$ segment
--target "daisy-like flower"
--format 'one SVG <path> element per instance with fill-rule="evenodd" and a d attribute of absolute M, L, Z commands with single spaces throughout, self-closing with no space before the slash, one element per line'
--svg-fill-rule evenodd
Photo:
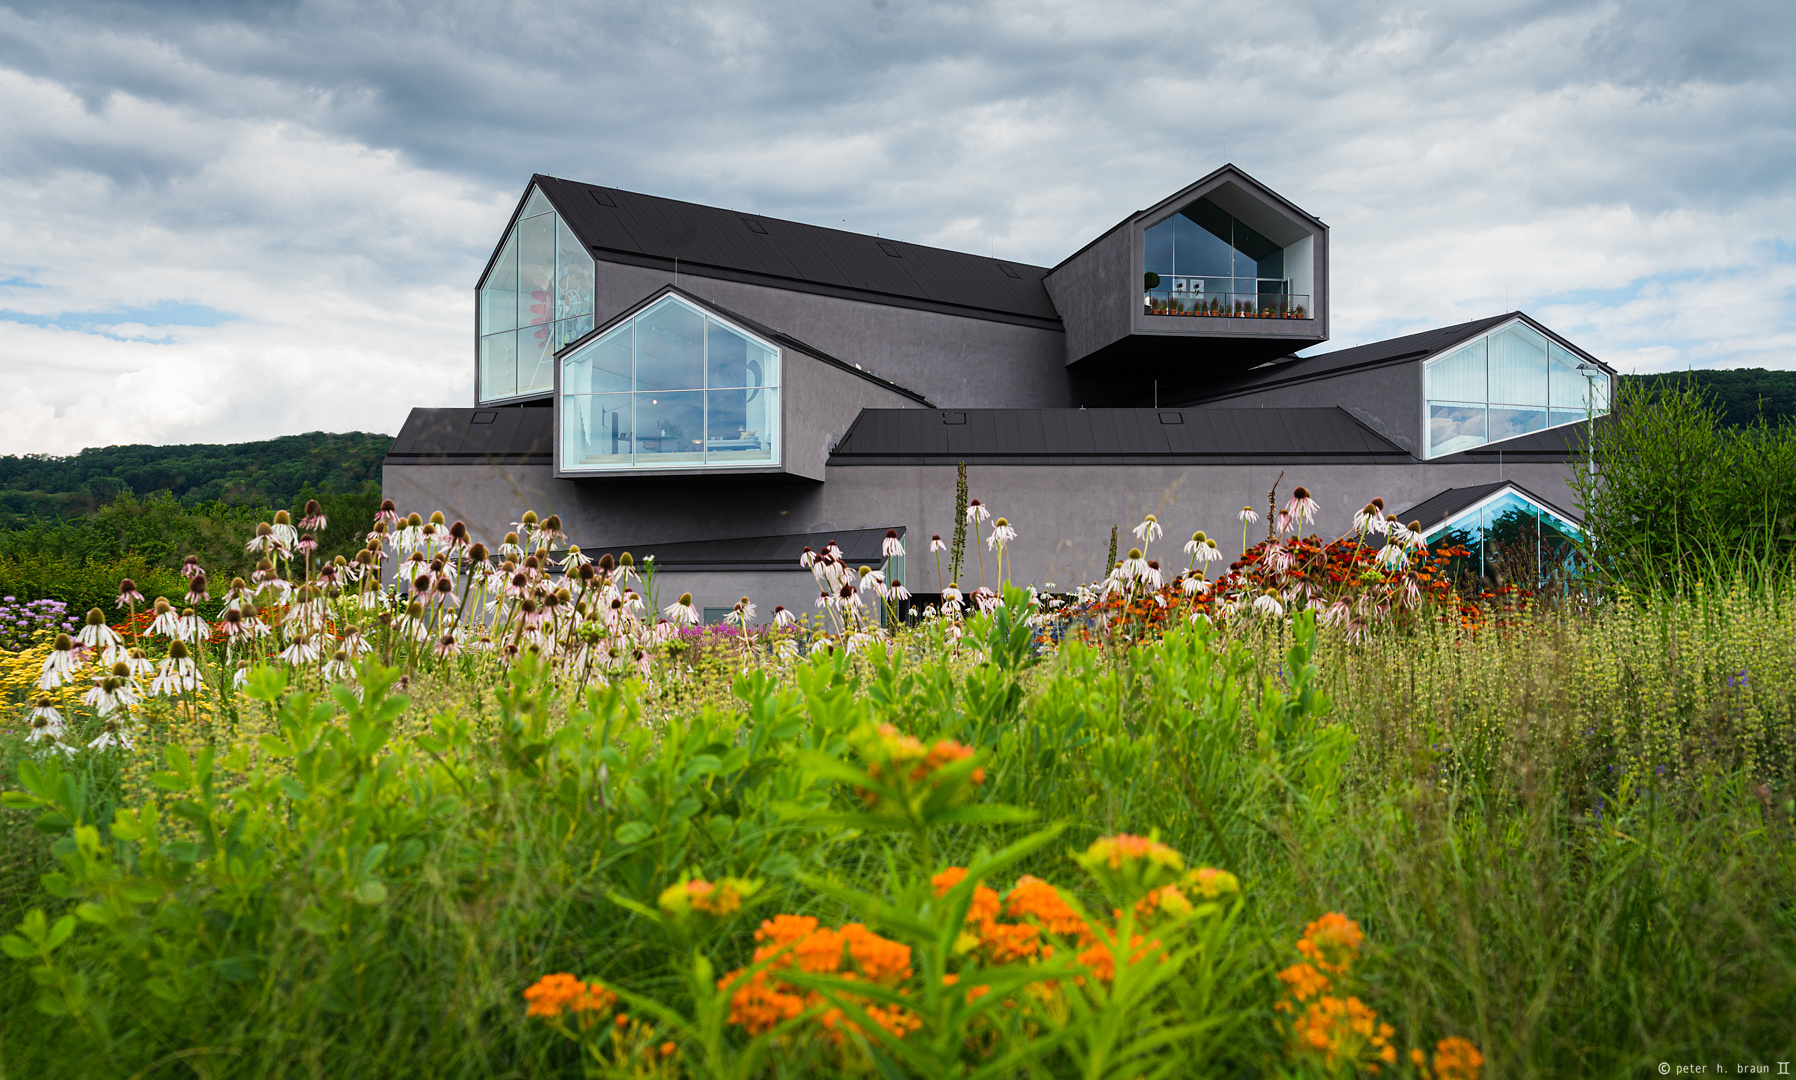
<path fill-rule="evenodd" d="M 120 746 L 126 749 L 134 749 L 132 731 L 128 719 L 122 721 L 116 717 L 109 717 L 105 723 L 101 734 L 87 744 L 90 750 L 104 750 L 114 746 Z"/>
<path fill-rule="evenodd" d="M 1140 548 L 1130 548 L 1126 558 L 1121 563 L 1124 580 L 1146 581 L 1148 572 L 1148 564 Z"/>
<path fill-rule="evenodd" d="M 1404 544 L 1400 542 L 1387 542 L 1378 555 L 1377 562 L 1384 570 L 1392 572 L 1401 572 L 1407 568 L 1409 561 L 1408 553 Z"/>
<path fill-rule="evenodd" d="M 1284 615 L 1284 608 L 1275 594 L 1272 590 L 1267 590 L 1253 601 L 1253 608 L 1256 612 L 1277 617 Z"/>
<path fill-rule="evenodd" d="M 1184 553 L 1196 558 L 1205 545 L 1207 538 L 1205 533 L 1201 531 L 1193 532 L 1191 539 L 1183 548 Z"/>
<path fill-rule="evenodd" d="M 1255 523 L 1259 520 L 1259 516 L 1251 506 L 1244 506 L 1238 514 L 1238 519 L 1245 524 L 1250 524 Z"/>
<path fill-rule="evenodd" d="M 239 660 L 233 676 L 233 688 L 241 689 L 246 685 L 250 670 L 250 662 L 246 659 Z"/>
<path fill-rule="evenodd" d="M 888 595 L 892 600 L 900 602 L 910 600 L 911 594 L 903 585 L 902 580 L 894 580 L 891 585 L 888 591 Z"/>
<path fill-rule="evenodd" d="M 977 525 L 989 520 L 991 516 L 988 509 L 977 499 L 971 499 L 966 512 L 966 519 L 969 524 Z"/>
<path fill-rule="evenodd" d="M 1389 543 L 1407 547 L 1409 539 L 1409 529 L 1392 514 L 1385 518 L 1385 533 Z"/>
<path fill-rule="evenodd" d="M 896 529 L 888 529 L 882 542 L 882 558 L 900 557 L 904 556 L 904 549 Z"/>
<path fill-rule="evenodd" d="M 1188 596 L 1195 596 L 1209 591 L 1211 587 L 1210 583 L 1203 578 L 1186 576 L 1182 579 L 1181 584 L 1182 591 Z"/>
<path fill-rule="evenodd" d="M 562 522 L 558 515 L 552 514 L 543 519 L 533 538 L 533 548 L 537 550 L 544 550 L 551 549 L 556 541 L 563 541 L 567 538 L 562 530 Z"/>
<path fill-rule="evenodd" d="M 948 550 L 948 546 L 939 534 L 934 534 L 931 539 L 930 546 L 931 553 L 940 553 Z"/>
<path fill-rule="evenodd" d="M 1163 529 L 1159 524 L 1155 515 L 1149 513 L 1140 524 L 1133 528 L 1132 532 L 1138 541 L 1144 544 L 1149 543 L 1160 538 L 1163 534 Z"/>
<path fill-rule="evenodd" d="M 338 648 L 332 654 L 330 659 L 325 662 L 321 669 L 322 677 L 328 681 L 337 682 L 351 677 L 352 671 L 349 652 L 343 648 Z"/>
<path fill-rule="evenodd" d="M 963 595 L 958 588 L 956 583 L 950 582 L 942 591 L 942 607 L 945 612 L 952 613 L 958 613 L 963 605 Z"/>
<path fill-rule="evenodd" d="M 999 517 L 994 523 L 991 533 L 988 537 L 986 542 L 988 550 L 1007 544 L 1016 538 L 1017 532 L 1008 522 L 1006 518 Z"/>
<path fill-rule="evenodd" d="M 1146 569 L 1142 579 L 1150 588 L 1157 590 L 1161 588 L 1163 583 L 1163 578 L 1160 566 L 1157 560 L 1147 560 Z"/>
<path fill-rule="evenodd" d="M 1353 516 L 1353 528 L 1355 532 L 1365 534 L 1369 533 L 1374 534 L 1382 532 L 1382 515 L 1369 503 Z"/>
<path fill-rule="evenodd" d="M 311 532 L 301 534 L 294 548 L 303 556 L 309 555 L 316 551 L 319 546 L 315 537 Z"/>
<path fill-rule="evenodd" d="M 121 580 L 116 603 L 116 607 L 121 608 L 133 607 L 145 603 L 145 598 L 138 590 L 132 579 L 126 578 Z"/>
<path fill-rule="evenodd" d="M 352 625 L 343 633 L 340 643 L 340 647 L 352 661 L 373 651 L 373 644 L 367 641 L 360 628 Z"/>
<path fill-rule="evenodd" d="M 773 621 L 776 627 L 783 628 L 792 626 L 797 622 L 794 613 L 780 605 L 776 605 L 772 614 Z"/>
<path fill-rule="evenodd" d="M 196 665 L 183 642 L 176 640 L 171 643 L 167 657 L 157 663 L 157 674 L 150 684 L 148 692 L 151 696 L 170 696 L 184 692 L 197 691 L 201 685 Z"/>
<path fill-rule="evenodd" d="M 458 639 L 454 632 L 450 631 L 441 635 L 432 650 L 439 660 L 446 659 L 459 655 L 462 650 Z"/>
<path fill-rule="evenodd" d="M 210 629 L 205 619 L 198 615 L 192 607 L 184 608 L 177 622 L 174 636 L 180 641 L 202 641 L 209 633 Z"/>
<path fill-rule="evenodd" d="M 378 525 L 385 525 L 390 527 L 397 523 L 399 516 L 394 501 L 390 499 L 383 499 L 379 509 L 374 517 L 374 523 Z"/>
<path fill-rule="evenodd" d="M 832 604 L 832 596 L 827 592 L 820 592 L 814 606 L 821 611 L 829 609 Z"/>
<path fill-rule="evenodd" d="M 745 596 L 740 598 L 727 617 L 726 621 L 744 630 L 751 626 L 757 613 L 756 605 L 749 598 Z"/>
<path fill-rule="evenodd" d="M 1411 521 L 1404 527 L 1406 535 L 1404 543 L 1412 550 L 1426 550 L 1427 543 L 1419 521 Z"/>
<path fill-rule="evenodd" d="M 319 647 L 311 634 L 299 634 L 292 639 L 287 646 L 277 654 L 278 659 L 293 666 L 307 665 L 316 662 L 319 658 Z"/>
<path fill-rule="evenodd" d="M 246 550 L 251 552 L 274 553 L 283 553 L 283 548 L 277 539 L 272 525 L 266 522 L 258 524 L 255 534 L 246 544 Z"/>
<path fill-rule="evenodd" d="M 205 577 L 205 572 L 201 567 L 197 556 L 193 555 L 186 556 L 180 569 L 181 574 L 191 580 L 196 577 Z"/>
<path fill-rule="evenodd" d="M 179 616 L 172 604 L 164 597 L 158 597 L 153 606 L 153 617 L 146 631 L 153 636 L 171 637 L 175 636 Z"/>
<path fill-rule="evenodd" d="M 55 707 L 53 698 L 47 694 L 40 694 L 28 718 L 28 732 L 25 739 L 29 743 L 59 740 L 66 732 L 66 721 Z"/>
<path fill-rule="evenodd" d="M 500 557 L 518 560 L 522 559 L 525 554 L 520 537 L 516 530 L 507 533 L 503 540 L 496 549 Z"/>
<path fill-rule="evenodd" d="M 699 614 L 694 608 L 691 593 L 682 593 L 676 602 L 667 606 L 664 610 L 664 614 L 669 622 L 677 626 L 688 626 L 697 625 L 700 620 Z"/>
<path fill-rule="evenodd" d="M 781 662 L 788 662 L 797 660 L 800 656 L 800 651 L 797 642 L 788 636 L 778 638 L 774 641 L 773 648 L 776 659 Z"/>
<path fill-rule="evenodd" d="M 850 583 L 844 583 L 841 587 L 836 598 L 837 607 L 843 612 L 864 610 L 864 605 L 854 585 Z"/>
<path fill-rule="evenodd" d="M 578 575 L 583 567 L 591 565 L 592 560 L 583 554 L 577 545 L 570 545 L 561 564 L 565 572 Z"/>
<path fill-rule="evenodd" d="M 817 561 L 818 556 L 809 545 L 805 545 L 798 559 L 801 568 L 809 570 L 813 569 Z"/>
<path fill-rule="evenodd" d="M 135 679 L 144 677 L 152 673 L 155 668 L 154 662 L 150 661 L 144 651 L 140 648 L 131 648 L 125 655 L 122 661 L 127 667 L 129 676 Z"/>
<path fill-rule="evenodd" d="M 98 608 L 92 608 L 87 614 L 84 625 L 78 636 L 82 644 L 95 649 L 110 649 L 122 644 L 122 639 L 106 622 L 104 613 Z"/>
<path fill-rule="evenodd" d="M 1312 522 L 1316 513 L 1319 509 L 1319 504 L 1314 500 L 1306 487 L 1299 486 L 1294 489 L 1285 509 L 1290 518 L 1300 527 Z"/>
<path fill-rule="evenodd" d="M 121 663 L 115 665 L 109 674 L 93 680 L 92 686 L 82 698 L 83 703 L 93 708 L 102 716 L 108 716 L 119 709 L 139 704 L 141 698 L 129 677 L 127 666 Z"/>
<path fill-rule="evenodd" d="M 299 524 L 299 528 L 313 532 L 323 532 L 327 526 L 327 518 L 319 502 L 315 499 L 309 499 L 304 506 Z"/>

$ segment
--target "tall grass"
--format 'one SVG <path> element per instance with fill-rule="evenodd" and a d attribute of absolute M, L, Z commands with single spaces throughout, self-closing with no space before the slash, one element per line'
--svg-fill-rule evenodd
<path fill-rule="evenodd" d="M 826 655 L 723 685 L 720 681 L 570 700 L 522 667 L 495 687 L 451 674 L 419 677 L 404 710 L 346 699 L 322 712 L 266 680 L 234 723 L 161 732 L 160 742 L 187 748 L 153 785 L 146 756 L 76 772 L 56 797 L 81 804 L 63 816 L 110 824 L 113 810 L 157 805 L 192 869 L 170 865 L 153 899 L 110 922 L 82 921 L 67 956 L 94 1008 L 82 1018 L 39 1014 L 28 962 L 0 966 L 0 1060 L 7 1076 L 574 1076 L 583 1068 L 574 1048 L 524 1016 L 520 991 L 546 972 L 575 971 L 681 1010 L 694 1008 L 692 941 L 611 897 L 647 904 L 682 874 L 763 878 L 757 912 L 702 942 L 717 973 L 745 963 L 761 915 L 801 911 L 833 923 L 869 916 L 820 882 L 897 902 L 912 841 L 828 817 L 863 805 L 815 764 L 868 722 L 979 747 L 986 774 L 976 805 L 1028 807 L 1036 821 L 945 824 L 932 831 L 931 864 L 960 866 L 1055 823 L 1064 831 L 1005 870 L 1072 883 L 1067 852 L 1106 834 L 1153 831 L 1193 862 L 1234 871 L 1246 896 L 1239 922 L 1188 980 L 1160 988 L 1130 1029 L 1151 1030 L 1168 1014 L 1203 1021 L 1117 1075 L 1274 1075 L 1291 1070 L 1271 1006 L 1303 925 L 1328 910 L 1349 913 L 1367 932 L 1362 994 L 1396 1029 L 1396 1045 L 1425 1047 L 1449 1033 L 1473 1039 L 1497 1077 L 1640 1076 L 1663 1062 L 1788 1060 L 1796 985 L 1796 849 L 1789 750 L 1796 723 L 1796 605 L 1783 595 L 1739 591 L 1467 630 L 1430 630 L 1353 644 L 1324 637 L 1313 657 L 1286 638 L 1223 640 L 1196 629 L 1116 650 L 1069 643 L 1036 667 L 1018 635 L 985 638 L 978 658 L 923 630 L 861 657 Z M 61 823 L 32 831 L 40 811 L 9 810 L 0 837 L 0 922 L 71 909 L 68 881 L 38 876 L 81 852 Z M 165 873 L 116 825 L 85 856 L 140 878 Z M 825 1075 L 836 1061 L 802 1038 L 759 1060 L 767 1075 Z M 1066 1043 L 1014 1075 L 1083 1075 L 1090 1056 Z M 671 1067 L 709 1075 L 700 1046 L 685 1045 Z M 26 748 L 0 739 L 10 789 Z M 335 757 L 282 757 L 310 737 Z M 205 748 L 216 752 L 210 782 L 196 773 Z M 887 1076 L 917 1072 L 888 1058 Z"/>

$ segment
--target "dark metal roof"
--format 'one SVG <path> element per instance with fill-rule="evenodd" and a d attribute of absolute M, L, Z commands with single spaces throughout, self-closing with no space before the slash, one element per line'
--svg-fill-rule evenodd
<path fill-rule="evenodd" d="M 640 265 L 690 268 L 693 273 L 736 280 L 769 281 L 779 287 L 1035 324 L 1059 330 L 1061 321 L 1042 283 L 1045 268 L 544 176 L 535 175 L 532 182 L 541 187 L 576 234 L 601 258 Z"/>
<path fill-rule="evenodd" d="M 648 296 L 560 349 L 555 354 L 557 358 L 608 332 L 615 326 L 638 313 L 663 296 L 671 293 L 765 338 L 810 356 L 834 367 L 912 399 L 927 408 L 934 406 L 924 396 L 860 366 L 837 358 L 783 331 L 776 329 L 670 284 L 656 290 Z"/>
<path fill-rule="evenodd" d="M 492 408 L 413 408 L 383 461 L 396 464 L 514 462 L 547 463 L 552 460 L 552 409 L 544 407 L 510 407 Z"/>
<path fill-rule="evenodd" d="M 1418 521 L 1424 532 L 1428 531 L 1470 507 L 1505 489 L 1513 490 L 1528 500 L 1569 521 L 1580 520 L 1577 516 L 1540 497 L 1513 481 L 1506 480 L 1479 485 L 1448 489 L 1395 515 L 1403 523 Z"/>
<path fill-rule="evenodd" d="M 1354 371 L 1417 360 L 1438 353 L 1516 318 L 1581 357 L 1613 375 L 1613 369 L 1521 311 L 1513 312 L 1307 357 L 1290 359 L 1220 379 L 1197 391 L 1191 401 L 1217 401 L 1274 387 L 1310 382 Z"/>
<path fill-rule="evenodd" d="M 883 558 L 881 550 L 886 528 L 804 533 L 632 545 L 606 545 L 604 551 L 630 551 L 639 566 L 647 556 L 653 556 L 657 569 L 684 572 L 722 570 L 789 570 L 802 573 L 799 559 L 804 546 L 820 552 L 832 539 L 838 543 L 850 563 L 877 566 Z M 588 555 L 597 559 L 600 549 L 593 549 Z"/>
<path fill-rule="evenodd" d="M 1220 463 L 1311 458 L 1411 461 L 1410 455 L 1337 407 L 1320 408 L 1206 409 L 981 409 L 959 410 L 864 409 L 832 453 L 829 464 L 922 464 L 959 460 L 1025 464 L 1065 463 L 1082 464 L 1174 463 L 1187 460 Z"/>

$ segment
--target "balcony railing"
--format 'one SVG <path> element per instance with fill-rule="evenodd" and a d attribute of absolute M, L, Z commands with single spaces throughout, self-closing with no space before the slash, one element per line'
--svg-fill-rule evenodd
<path fill-rule="evenodd" d="M 1311 318 L 1310 297 L 1306 294 L 1191 293 L 1167 290 L 1149 290 L 1144 295 L 1144 313 L 1150 315 L 1225 318 L 1301 319 Z"/>

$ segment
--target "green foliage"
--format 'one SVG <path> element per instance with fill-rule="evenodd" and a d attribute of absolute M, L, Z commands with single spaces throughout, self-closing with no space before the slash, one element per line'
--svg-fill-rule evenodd
<path fill-rule="evenodd" d="M 1761 584 L 1789 573 L 1796 554 L 1796 422 L 1771 426 L 1762 420 L 1743 428 L 1726 427 L 1716 403 L 1698 386 L 1686 383 L 1619 383 L 1610 421 L 1594 425 L 1586 449 L 1591 468 L 1571 470 L 1576 506 L 1584 514 L 1585 553 L 1600 581 L 1643 593 L 1682 589 L 1700 580 L 1721 584 L 1743 576 Z"/>
<path fill-rule="evenodd" d="M 1642 664 L 1650 632 L 1605 622 L 1520 624 L 1483 639 L 1331 640 L 1307 613 L 1255 640 L 1197 623 L 1111 649 L 1070 641 L 1049 653 L 1034 640 L 1027 593 L 1006 588 L 1003 608 L 967 622 L 958 651 L 938 623 L 854 654 L 820 647 L 798 662 L 729 671 L 727 694 L 663 693 L 629 682 L 575 691 L 528 653 L 490 688 L 449 669 L 410 682 L 372 662 L 327 694 L 269 667 L 252 671 L 234 729 L 161 737 L 148 792 L 91 765 L 99 755 L 39 756 L 3 735 L 6 869 L 0 896 L 0 1066 L 28 1076 L 561 1076 L 625 1074 L 599 1029 L 551 1028 L 524 1015 L 523 989 L 553 971 L 602 980 L 677 1053 L 627 1066 L 646 1076 L 1104 1077 L 1309 1075 L 1288 1058 L 1271 1006 L 1300 928 L 1326 911 L 1344 911 L 1367 928 L 1360 992 L 1410 1047 L 1461 1034 L 1485 1050 L 1489 1076 L 1634 1075 L 1662 1060 L 1768 1060 L 1787 1043 L 1787 1003 L 1796 998 L 1796 842 L 1788 755 L 1745 769 L 1724 758 L 1610 776 L 1564 693 L 1588 693 L 1706 740 L 1735 739 L 1739 700 L 1667 697 L 1695 663 Z M 911 992 L 826 970 L 781 974 L 823 1004 L 756 1037 L 732 1022 L 729 976 L 756 972 L 754 925 L 777 912 L 861 925 L 909 949 Z M 1023 873 L 1050 880 L 1097 935 L 1090 943 L 1048 933 L 1054 956 L 1023 964 L 982 960 L 964 940 L 977 888 L 1002 892 Z M 1146 928 L 1136 902 L 1174 877 L 1159 863 L 1108 873 L 1089 843 L 1121 832 L 1144 836 L 1239 877 L 1241 888 Z M 661 898 L 693 879 L 741 881 L 750 907 L 701 919 Z M 1789 634 L 1765 643 L 1759 708 L 1788 710 Z M 1728 618 L 1700 613 L 1670 630 L 1689 653 L 1726 653 L 1700 636 Z M 1501 666 L 1419 696 L 1458 653 Z M 1604 654 L 1605 682 L 1584 669 L 1585 647 L 1637 637 L 1635 652 Z M 820 1035 L 815 1012 L 830 1006 L 861 1030 L 836 1045 Z M 913 1011 L 918 1027 L 900 1038 L 872 1019 L 873 1007 Z M 1106 955 L 1112 978 L 1090 975 L 1088 945 Z M 937 895 L 936 875 L 951 865 L 968 871 Z M 953 743 L 920 772 L 917 754 Z M 1504 731 L 1479 736 L 1473 713 Z"/>
<path fill-rule="evenodd" d="M 315 493 L 354 493 L 379 482 L 381 463 L 393 437 L 361 432 L 334 434 L 315 432 L 250 443 L 163 446 L 133 445 L 89 448 L 67 458 L 47 455 L 0 456 L 0 527 L 15 528 L 27 520 L 80 517 L 89 514 L 127 492 L 143 495 L 167 491 L 183 506 L 193 508 L 212 501 L 229 505 L 286 506 Z"/>
<path fill-rule="evenodd" d="M 963 461 L 958 463 L 953 535 L 950 550 L 950 580 L 958 584 L 960 580 L 967 535 L 967 523 L 966 518 L 970 495 L 966 465 Z"/>
<path fill-rule="evenodd" d="M 1715 403 L 1723 424 L 1735 427 L 1751 427 L 1762 418 L 1772 426 L 1796 418 L 1796 371 L 1745 368 L 1717 370 L 1694 370 L 1643 375 L 1625 375 L 1618 381 L 1654 391 L 1696 389 Z"/>

